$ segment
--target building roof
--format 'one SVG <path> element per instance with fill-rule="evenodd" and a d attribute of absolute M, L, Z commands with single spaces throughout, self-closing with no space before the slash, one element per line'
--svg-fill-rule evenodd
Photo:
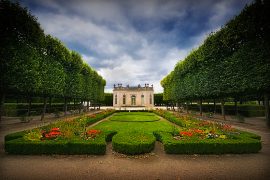
<path fill-rule="evenodd" d="M 127 85 L 126 87 L 122 86 L 122 84 L 118 84 L 117 87 L 115 84 L 114 87 L 113 91 L 116 91 L 114 90 L 119 91 L 117 90 L 123 91 L 121 90 L 126 91 L 153 91 L 154 89 L 153 90 L 153 85 L 149 86 L 149 84 L 144 84 L 146 85 L 142 86 L 140 84 L 137 86 L 131 86 Z"/>

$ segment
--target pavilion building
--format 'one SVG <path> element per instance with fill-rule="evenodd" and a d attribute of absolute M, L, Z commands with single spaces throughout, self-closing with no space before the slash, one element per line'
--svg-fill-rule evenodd
<path fill-rule="evenodd" d="M 137 86 L 131 86 L 127 85 L 126 87 L 122 86 L 122 84 L 117 84 L 119 85 L 114 85 L 113 94 L 113 107 L 118 108 L 125 107 L 123 108 L 130 107 L 138 107 L 148 109 L 150 109 L 154 107 L 154 90 L 153 85 L 149 86 L 149 84 L 144 84 L 146 85 L 142 86 L 140 84 Z"/>

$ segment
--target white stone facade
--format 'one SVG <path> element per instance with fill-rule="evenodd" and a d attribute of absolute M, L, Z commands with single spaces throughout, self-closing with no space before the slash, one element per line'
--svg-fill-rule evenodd
<path fill-rule="evenodd" d="M 143 87 L 139 85 L 136 87 L 130 87 L 128 86 L 124 87 L 120 84 L 117 85 L 119 86 L 114 86 L 113 93 L 113 106 L 117 108 L 126 107 L 141 107 L 150 108 L 154 107 L 154 93 L 153 84 L 150 88 L 148 84 L 147 84 Z"/>

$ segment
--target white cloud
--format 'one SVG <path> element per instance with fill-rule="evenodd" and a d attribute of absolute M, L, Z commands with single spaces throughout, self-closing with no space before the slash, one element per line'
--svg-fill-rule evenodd
<path fill-rule="evenodd" d="M 190 50 L 199 46 L 210 32 L 219 28 L 222 24 L 227 13 L 233 14 L 236 10 L 229 10 L 233 0 L 227 1 L 214 1 L 210 0 L 198 5 L 196 1 L 176 1 L 172 0 L 168 1 L 100 1 L 96 0 L 88 1 L 84 0 L 78 1 L 34 1 L 42 7 L 48 9 L 43 11 L 36 10 L 32 11 L 38 18 L 45 32 L 53 35 L 74 48 L 82 54 L 83 59 L 101 74 L 107 82 L 106 91 L 112 91 L 113 84 L 121 83 L 124 85 L 135 85 L 147 83 L 153 84 L 156 92 L 164 91 L 160 85 L 160 80 L 171 71 L 179 60 L 183 60 L 188 54 Z M 212 12 L 212 16 L 207 18 L 204 23 L 212 23 L 204 30 L 200 30 L 201 21 L 195 22 L 189 22 L 193 16 L 190 17 L 189 11 L 199 14 L 196 18 L 200 17 L 200 14 L 204 12 L 206 8 L 210 8 L 206 11 Z M 176 21 L 176 27 L 172 26 L 172 30 L 167 32 L 163 30 L 160 21 L 168 21 L 170 26 L 170 20 Z M 187 31 L 186 27 L 191 27 L 198 30 L 194 35 L 186 37 L 182 35 L 180 31 Z M 139 28 L 152 24 L 145 32 Z M 181 48 L 184 40 L 189 42 Z M 213 3 L 213 8 L 208 7 Z M 139 25 L 134 25 L 134 21 Z M 177 43 L 173 42 L 178 39 Z"/>

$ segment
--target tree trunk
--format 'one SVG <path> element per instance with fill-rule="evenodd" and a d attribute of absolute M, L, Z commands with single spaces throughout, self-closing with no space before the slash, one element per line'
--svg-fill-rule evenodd
<path fill-rule="evenodd" d="M 214 112 L 212 113 L 216 114 L 216 102 L 214 98 Z"/>
<path fill-rule="evenodd" d="M 89 111 L 89 101 L 87 101 L 87 111 Z"/>
<path fill-rule="evenodd" d="M 31 109 L 31 105 L 32 99 L 29 95 L 28 97 L 28 107 L 27 116 L 30 116 Z"/>
<path fill-rule="evenodd" d="M 52 105 L 51 107 L 52 102 L 52 98 L 50 96 L 49 99 L 49 104 L 48 113 L 49 113 L 53 112 L 51 111 Z"/>
<path fill-rule="evenodd" d="M 265 111 L 265 116 L 268 128 L 269 126 L 270 128 L 270 116 L 269 101 L 269 94 L 265 93 L 264 95 L 264 99 Z"/>
<path fill-rule="evenodd" d="M 225 104 L 224 100 L 221 100 L 221 108 L 223 119 L 226 120 L 225 113 L 225 109 L 224 104 Z"/>
<path fill-rule="evenodd" d="M 238 111 L 237 100 L 235 100 L 234 103 L 235 115 L 238 115 Z"/>
<path fill-rule="evenodd" d="M 74 97 L 74 102 L 73 106 L 74 112 L 76 109 L 75 105 L 76 101 L 75 103 L 75 99 Z"/>
<path fill-rule="evenodd" d="M 186 102 L 186 113 L 189 114 L 188 102 Z"/>
<path fill-rule="evenodd" d="M 64 114 L 66 117 L 67 113 L 67 98 L 65 96 L 64 101 Z"/>
<path fill-rule="evenodd" d="M 202 100 L 201 98 L 199 104 L 200 116 L 202 116 Z"/>
<path fill-rule="evenodd" d="M 41 121 L 43 121 L 46 111 L 47 103 L 47 97 L 44 97 L 44 101 L 43 110 L 41 117 Z"/>
<path fill-rule="evenodd" d="M 81 113 L 82 105 L 82 99 L 79 105 L 79 115 Z"/>
<path fill-rule="evenodd" d="M 4 105 L 5 99 L 5 95 L 3 92 L 1 95 L 0 109 L 0 121 L 1 123 L 3 113 L 4 111 Z"/>

